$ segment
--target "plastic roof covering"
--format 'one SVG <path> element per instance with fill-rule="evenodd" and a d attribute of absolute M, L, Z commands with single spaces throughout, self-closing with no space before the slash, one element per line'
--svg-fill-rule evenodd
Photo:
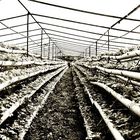
<path fill-rule="evenodd" d="M 34 15 L 35 18 L 46 31 L 55 43 L 62 51 L 66 55 L 79 55 L 86 51 L 84 50 L 90 46 L 91 46 L 91 52 L 93 56 L 95 53 L 95 41 L 100 38 L 103 33 L 107 31 L 107 28 L 103 28 L 74 23 L 65 21 L 42 17 Z M 94 12 L 116 16 L 123 17 L 129 13 L 129 12 L 140 4 L 140 0 L 116 0 L 118 1 L 110 0 L 106 1 L 102 0 L 85 0 L 87 1 L 81 0 L 72 0 L 68 1 L 64 0 L 59 1 L 57 0 L 37 0 L 39 1 L 46 2 L 63 6 Z M 27 8 L 30 12 L 30 13 L 60 18 L 65 19 L 97 25 L 102 26 L 110 27 L 120 19 L 101 16 L 79 12 L 65 9 L 41 4 L 26 0 L 20 0 Z M 27 26 L 26 28 L 27 16 L 14 19 L 1 21 L 4 24 L 0 24 L 0 29 L 5 28 L 5 25 L 11 27 L 16 25 L 25 24 L 25 26 L 16 27 L 12 29 L 17 32 L 22 32 L 22 34 L 11 34 L 14 33 L 11 29 L 1 30 L 0 31 L 0 42 L 4 42 L 10 44 L 16 44 L 20 47 L 26 47 L 26 34 Z M 110 40 L 113 40 L 109 43 L 110 45 L 110 51 L 114 51 L 118 49 L 118 48 L 122 48 L 136 46 L 140 43 L 140 35 L 135 33 L 125 34 L 128 32 L 124 31 L 110 30 Z M 21 5 L 17 0 L 0 0 L 0 19 L 3 19 L 24 14 L 27 14 L 27 12 Z M 36 24 L 30 24 L 29 27 L 31 32 L 29 34 L 30 37 L 29 48 L 30 51 L 40 52 L 40 47 L 36 45 L 40 43 L 40 35 L 41 31 L 39 26 Z M 140 32 L 139 21 L 135 21 L 123 20 L 113 28 L 116 28 L 131 31 L 133 28 L 135 32 Z M 108 38 L 107 36 L 103 36 L 98 42 L 98 54 L 104 51 L 107 51 L 108 46 L 106 42 Z M 139 19 L 140 8 L 135 11 L 135 12 L 131 14 L 128 18 Z M 48 38 L 44 33 L 43 38 L 43 43 L 47 44 L 49 40 Z M 35 22 L 30 15 L 30 23 Z M 111 36 L 123 36 L 124 38 L 116 38 Z M 15 38 L 22 38 L 17 40 L 11 40 Z M 67 29 L 59 26 L 69 27 Z M 5 34 L 10 34 L 12 35 L 2 36 Z M 79 30 L 88 31 L 86 32 L 82 32 Z M 137 25 L 139 28 L 134 29 Z M 39 36 L 33 36 L 37 34 Z M 133 38 L 131 39 L 125 39 L 127 38 Z M 119 41 L 121 43 L 115 43 Z M 31 31 L 35 29 L 35 31 Z M 47 50 L 47 46 L 45 49 Z M 97 33 L 99 34 L 92 34 Z"/>

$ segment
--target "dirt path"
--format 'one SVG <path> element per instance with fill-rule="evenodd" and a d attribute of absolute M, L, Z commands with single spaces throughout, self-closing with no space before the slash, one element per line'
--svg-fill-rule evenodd
<path fill-rule="evenodd" d="M 83 121 L 80 114 L 78 107 L 77 101 L 75 97 L 74 86 L 72 76 L 71 69 L 68 69 L 66 73 L 64 75 L 61 80 L 58 84 L 54 91 L 50 96 L 45 105 L 39 113 L 37 117 L 31 127 L 31 128 L 27 134 L 25 139 L 32 139 L 37 140 L 35 139 L 45 140 L 43 139 L 52 140 L 84 140 L 86 136 L 85 128 L 83 126 Z"/>

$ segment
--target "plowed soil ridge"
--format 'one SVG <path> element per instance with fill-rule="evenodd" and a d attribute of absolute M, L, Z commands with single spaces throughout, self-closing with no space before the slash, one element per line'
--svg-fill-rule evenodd
<path fill-rule="evenodd" d="M 44 140 L 84 140 L 86 136 L 86 132 L 83 124 L 83 120 L 80 113 L 74 89 L 75 89 L 73 82 L 72 72 L 70 67 L 57 85 L 55 89 L 48 99 L 44 107 L 40 111 L 38 115 L 31 126 L 25 138 L 25 139 Z"/>

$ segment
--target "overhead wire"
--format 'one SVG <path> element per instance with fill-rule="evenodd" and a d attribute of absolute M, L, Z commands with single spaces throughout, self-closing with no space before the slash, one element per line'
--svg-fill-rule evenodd
<path fill-rule="evenodd" d="M 130 30 L 121 29 L 112 27 L 112 28 L 109 26 L 98 25 L 84 22 L 82 22 L 74 20 L 67 19 L 61 18 L 50 16 L 39 14 L 31 13 L 32 15 L 40 17 L 48 18 L 58 20 L 64 21 L 68 22 L 75 23 L 83 25 L 85 25 L 89 26 L 102 28 L 109 29 L 111 28 L 112 30 L 121 31 L 127 32 Z M 140 32 L 133 32 L 135 31 L 131 32 L 134 33 L 139 34 Z"/>
<path fill-rule="evenodd" d="M 49 33 L 49 35 L 54 36 L 65 38 L 74 40 L 79 41 L 90 43 L 92 43 L 89 45 L 91 45 L 95 42 L 91 41 L 80 39 L 69 37 L 65 37 L 67 36 L 60 35 Z M 118 45 L 109 45 L 112 46 L 116 46 L 121 47 Z M 102 44 L 104 43 L 100 43 L 98 44 Z"/>
<path fill-rule="evenodd" d="M 116 22 L 109 28 L 111 29 L 109 29 L 102 35 L 100 37 L 97 41 L 97 42 L 108 32 L 109 34 L 109 30 L 112 29 L 114 29 L 112 28 L 118 24 L 120 24 L 121 21 L 125 19 L 129 16 L 139 8 L 140 8 L 140 5 L 139 5 L 133 9 L 127 14 Z M 127 31 L 133 33 L 133 29 L 132 31 Z M 106 45 L 107 40 L 105 43 Z M 103 44 L 103 46 L 104 46 L 104 45 Z"/>
<path fill-rule="evenodd" d="M 137 26 L 131 30 L 127 30 L 115 28 L 113 27 L 122 21 L 122 20 L 139 21 L 140 21 L 139 19 L 136 19 L 128 18 L 129 14 L 130 15 L 140 7 L 140 5 L 139 5 L 136 7 L 126 15 L 124 17 L 120 17 L 111 15 L 107 15 L 99 13 L 92 12 L 84 10 L 77 9 L 69 7 L 62 6 L 48 3 L 49 2 L 41 3 L 44 4 L 57 7 L 80 12 L 97 15 L 99 16 L 103 16 L 113 18 L 115 18 L 120 19 L 116 22 L 110 27 L 99 25 L 92 24 L 83 22 L 66 19 L 55 17 L 38 14 L 32 13 L 30 13 L 28 9 L 23 4 L 20 0 L 18 0 L 21 4 L 27 11 L 32 17 L 32 18 L 36 21 L 28 24 L 32 24 L 37 23 L 40 27 L 43 31 L 44 30 L 47 35 L 55 45 L 56 45 L 54 41 L 51 36 L 56 36 L 64 38 L 64 36 L 59 35 L 46 32 L 48 30 L 56 32 L 63 34 L 65 34 L 82 38 L 89 39 L 89 40 L 91 39 L 93 41 L 89 41 L 80 39 L 76 39 L 69 37 L 67 37 L 65 36 L 66 39 L 68 39 L 80 41 L 79 44 L 83 42 L 88 42 L 89 44 L 90 45 L 94 43 L 93 40 L 98 41 L 103 41 L 108 42 L 105 40 L 101 39 L 104 35 L 107 36 L 106 33 L 110 30 L 114 30 L 128 32 L 120 36 L 116 36 L 110 35 L 108 36 L 111 37 L 122 38 L 124 39 L 140 41 L 139 39 L 136 39 L 124 37 L 125 36 L 130 33 L 140 34 L 140 32 L 135 31 L 133 30 L 137 29 L 140 25 Z M 35 17 L 33 16 L 46 17 L 44 18 L 49 18 L 57 20 L 65 21 L 69 22 L 76 23 L 84 25 L 93 26 L 98 28 L 104 28 L 108 30 L 103 34 L 99 33 L 96 34 L 101 35 L 99 39 L 98 38 L 94 38 L 80 35 L 76 34 L 69 33 L 56 30 L 48 29 L 49 28 L 44 28 L 40 25 L 45 24 L 42 22 L 37 21 Z M 28 31 L 24 31 L 18 32 L 12 29 L 13 28 L 23 26 L 27 24 L 16 25 L 11 27 L 9 27 L 3 23 L 1 22 L 8 19 L 12 19 L 28 15 L 26 14 L 24 15 L 22 15 L 0 20 L 1 24 L 3 24 L 6 28 L 4 29 L 11 29 L 14 33 L 4 34 L 6 35 L 0 35 L 0 37 L 9 35 L 13 35 L 17 33 L 21 35 L 22 33 L 26 33 Z M 54 26 L 68 29 L 78 31 L 82 31 L 82 32 L 95 34 L 97 33 L 93 32 L 77 29 L 64 26 L 62 26 L 54 24 L 45 23 L 46 24 Z M 133 43 L 131 43 L 119 41 L 112 41 L 116 39 L 115 38 L 111 38 L 113 39 L 110 39 L 110 43 L 117 43 L 131 45 L 137 45 L 139 44 Z M 13 41 L 14 40 L 19 40 L 23 38 L 15 38 L 17 39 L 12 39 L 4 41 L 5 42 Z M 111 46 L 120 47 L 122 46 L 116 45 L 116 46 L 111 44 L 109 45 Z M 40 4 L 40 2 L 36 0 L 28 0 L 30 1 L 39 2 Z M 35 35 L 29 36 L 31 37 L 36 36 L 41 34 L 37 34 Z M 107 44 L 100 43 L 101 42 L 97 43 L 100 44 L 104 45 L 102 47 Z M 36 45 L 37 43 L 32 40 Z M 33 30 L 29 30 L 31 31 L 35 30 L 34 28 Z M 3 30 L 4 28 L 3 29 L 1 28 L 0 30 Z M 23 44 L 22 42 L 19 44 Z M 22 36 L 24 36 L 23 34 Z M 27 37 L 26 35 L 25 37 Z"/>
<path fill-rule="evenodd" d="M 27 37 L 21 33 L 20 33 L 8 26 L 2 22 L 4 19 L 2 20 L 0 20 L 0 23 L 8 29 L 9 29 L 14 32 L 24 37 Z M 29 37 L 30 40 L 36 44 L 33 40 Z M 8 40 L 10 41 L 5 41 L 3 42 L 8 42 L 13 40 Z M 22 16 L 18 16 L 18 18 L 20 17 Z M 17 18 L 17 17 L 16 16 L 16 18 Z M 11 18 L 10 17 L 10 19 L 11 19 Z M 5 20 L 6 20 L 6 19 L 5 18 Z M 37 43 L 37 45 L 38 45 L 38 44 Z"/>
<path fill-rule="evenodd" d="M 81 37 L 86 39 L 97 40 L 97 38 L 89 37 L 75 34 L 64 32 L 60 31 L 47 28 L 43 28 L 46 29 L 44 30 L 51 31 L 64 34 L 70 35 L 78 37 Z M 135 43 L 128 43 L 130 42 L 126 43 L 128 42 L 114 41 L 110 40 L 110 42 L 114 43 L 118 43 L 132 45 L 139 45 Z M 99 41 L 107 41 L 103 39 L 102 39 Z"/>
<path fill-rule="evenodd" d="M 28 0 L 30 1 L 38 3 L 47 5 L 56 7 L 65 9 L 75 11 L 89 14 L 101 16 L 107 17 L 120 19 L 121 22 L 122 18 L 123 17 L 111 15 L 105 14 L 94 12 L 89 11 L 85 10 L 83 10 L 75 8 L 68 7 L 54 4 L 48 2 L 44 2 L 36 0 Z M 126 20 L 139 21 L 140 21 L 139 19 L 137 19 L 127 18 L 127 16 L 131 14 L 131 13 L 140 7 L 140 5 L 134 9 L 133 10 L 133 11 L 132 11 L 124 17 Z"/>
<path fill-rule="evenodd" d="M 49 3 L 47 2 L 43 2 L 35 0 L 28 0 L 31 1 L 43 4 L 47 5 L 61 8 L 75 11 L 82 12 L 86 13 L 91 14 L 97 15 L 110 17 L 115 18 L 119 18 L 119 20 L 112 25 L 105 33 L 101 35 L 99 39 L 96 40 L 99 41 L 106 33 L 107 32 L 111 29 L 114 29 L 112 28 L 123 20 L 126 19 L 128 20 L 127 16 L 128 17 L 130 15 L 140 7 L 140 5 L 139 5 L 136 7 L 126 15 L 123 17 L 113 17 L 109 15 L 101 14 L 87 11 L 83 10 L 81 10 L 73 8 L 62 6 L 54 4 Z M 132 19 L 134 21 L 138 21 L 140 20 Z M 127 33 L 122 36 L 125 36 L 127 34 L 129 33 Z M 59 18 L 55 18 L 53 19 L 57 19 Z M 65 21 L 67 20 L 62 19 Z M 75 21 L 71 21 L 74 22 L 75 24 Z M 129 31 L 131 32 L 134 30 Z M 68 19 L 67 21 L 69 21 Z M 97 27 L 99 27 L 98 25 Z"/>
<path fill-rule="evenodd" d="M 34 20 L 40 27 L 45 33 L 49 38 L 51 41 L 51 39 L 48 34 L 42 27 L 40 24 L 33 15 L 34 14 L 31 14 L 31 13 L 23 3 L 19 0 L 18 1 L 24 8 L 28 13 L 30 15 L 31 15 L 31 16 Z M 53 44 L 59 49 L 56 45 L 55 43 Z"/>

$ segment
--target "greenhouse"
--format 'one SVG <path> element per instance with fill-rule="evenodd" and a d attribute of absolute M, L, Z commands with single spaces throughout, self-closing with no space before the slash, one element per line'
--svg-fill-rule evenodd
<path fill-rule="evenodd" d="M 97 140 L 140 140 L 140 16 L 140 0 L 119 0 L 115 1 L 111 0 L 106 1 L 100 0 L 75 0 L 67 1 L 63 0 L 59 1 L 53 0 L 0 0 L 0 93 L 0 139 L 5 140 Z"/>

